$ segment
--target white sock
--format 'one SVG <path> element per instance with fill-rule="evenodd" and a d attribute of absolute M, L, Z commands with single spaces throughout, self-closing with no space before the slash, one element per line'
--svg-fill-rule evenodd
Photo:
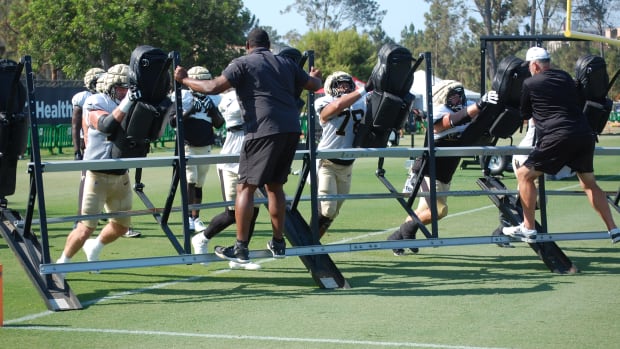
<path fill-rule="evenodd" d="M 94 251 L 101 251 L 105 245 L 101 242 L 99 235 L 96 239 L 96 243 L 94 247 L 93 248 Z"/>
<path fill-rule="evenodd" d="M 64 251 L 60 257 L 56 262 L 57 263 L 69 263 L 71 260 L 71 258 L 66 257 L 64 253 Z"/>

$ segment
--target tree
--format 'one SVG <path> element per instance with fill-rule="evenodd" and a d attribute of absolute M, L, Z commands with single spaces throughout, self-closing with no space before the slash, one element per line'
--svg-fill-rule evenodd
<path fill-rule="evenodd" d="M 425 14 L 424 46 L 428 48 L 431 53 L 434 75 L 446 79 L 456 79 L 450 68 L 456 56 L 461 54 L 459 47 L 463 44 L 462 40 L 467 39 L 462 36 L 466 21 L 467 11 L 462 0 L 426 0 L 430 5 L 430 12 Z M 445 10 L 450 8 L 450 12 Z"/>
<path fill-rule="evenodd" d="M 401 31 L 401 40 L 400 44 L 405 47 L 409 49 L 415 55 L 418 53 L 422 53 L 430 50 L 426 46 L 425 48 L 424 31 L 417 29 L 414 24 L 410 24 Z"/>
<path fill-rule="evenodd" d="M 561 23 L 554 28 L 550 27 L 557 11 L 561 9 L 565 4 L 565 0 L 532 0 L 529 12 L 530 16 L 530 25 L 525 29 L 532 35 L 539 33 L 542 34 L 549 34 L 556 31 L 561 27 Z M 540 30 L 537 30 L 537 23 L 538 15 L 540 15 Z"/>
<path fill-rule="evenodd" d="M 615 0 L 578 0 L 573 6 L 573 11 L 583 23 L 593 29 L 593 32 L 599 35 L 604 35 L 605 28 L 612 27 L 609 18 L 611 14 L 610 9 L 618 6 L 619 1 Z M 604 57 L 604 46 L 601 42 L 599 46 L 601 56 Z"/>
<path fill-rule="evenodd" d="M 22 0 L 5 0 L 0 2 L 0 57 L 18 60 L 17 53 L 17 41 L 15 35 L 15 30 L 10 25 L 8 18 L 9 9 L 15 6 L 22 6 Z"/>
<path fill-rule="evenodd" d="M 359 34 L 353 29 L 340 32 L 330 30 L 312 31 L 301 37 L 300 41 L 293 43 L 300 51 L 311 50 L 315 51 L 315 64 L 322 72 L 324 77 L 335 71 L 344 71 L 365 81 L 369 77 L 376 60 L 377 50 L 367 34 Z"/>
<path fill-rule="evenodd" d="M 62 78 L 64 73 L 68 78 L 81 79 L 83 72 L 94 65 L 106 68 L 117 63 L 129 63 L 130 52 L 138 45 L 147 44 L 167 50 L 180 51 L 183 66 L 199 65 L 207 66 L 214 73 L 221 71 L 232 58 L 240 55 L 239 48 L 245 42 L 245 35 L 255 23 L 255 18 L 244 8 L 241 0 L 229 0 L 225 1 L 209 0 L 198 1 L 188 0 L 146 2 L 135 0 L 33 0 L 28 2 L 28 6 L 10 6 L 9 24 L 16 34 L 19 50 L 32 56 L 35 70 L 53 79 Z"/>
<path fill-rule="evenodd" d="M 520 34 L 519 27 L 523 20 L 529 9 L 527 0 L 514 0 L 510 1 L 496 0 L 474 0 L 475 11 L 479 13 L 482 19 L 481 25 L 473 25 L 477 22 L 470 19 L 470 28 L 477 28 L 471 32 L 477 36 L 488 35 L 486 36 L 499 35 L 511 35 Z M 496 56 L 496 52 L 501 52 L 505 56 L 516 53 L 521 47 L 513 43 L 501 42 L 495 42 L 487 46 L 487 70 L 486 75 L 490 77 L 494 76 L 497 69 L 498 60 Z"/>
<path fill-rule="evenodd" d="M 306 23 L 311 30 L 316 31 L 329 29 L 334 31 L 338 31 L 350 29 L 365 28 L 370 30 L 380 25 L 387 10 L 379 10 L 379 4 L 373 0 L 295 0 L 295 2 L 287 6 L 281 13 L 287 13 L 293 10 L 305 17 Z"/>

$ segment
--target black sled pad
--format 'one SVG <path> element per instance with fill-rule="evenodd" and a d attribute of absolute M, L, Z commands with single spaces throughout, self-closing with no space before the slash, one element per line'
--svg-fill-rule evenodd
<path fill-rule="evenodd" d="M 311 273 L 314 280 L 320 287 L 325 289 L 344 288 L 350 288 L 349 284 L 336 266 L 328 254 L 319 254 L 315 255 L 300 256 L 301 260 Z M 313 241 L 312 232 L 308 224 L 298 211 L 287 207 L 284 232 L 290 243 L 294 246 L 307 246 L 314 245 Z"/>

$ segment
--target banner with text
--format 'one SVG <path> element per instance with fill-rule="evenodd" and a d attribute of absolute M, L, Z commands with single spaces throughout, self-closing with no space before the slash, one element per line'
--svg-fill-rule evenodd
<path fill-rule="evenodd" d="M 71 124 L 73 108 L 71 101 L 73 96 L 77 93 L 84 90 L 83 82 L 79 81 L 35 81 L 35 96 L 36 116 L 38 124 L 49 124 L 53 125 L 62 124 Z"/>

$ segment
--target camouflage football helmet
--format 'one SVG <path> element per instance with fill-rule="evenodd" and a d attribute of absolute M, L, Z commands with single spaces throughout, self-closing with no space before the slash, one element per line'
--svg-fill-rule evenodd
<path fill-rule="evenodd" d="M 92 92 L 96 91 L 96 87 L 97 81 L 102 74 L 105 73 L 105 70 L 97 67 L 89 69 L 85 74 L 84 79 L 84 84 L 87 89 Z"/>
<path fill-rule="evenodd" d="M 118 64 L 109 68 L 105 75 L 103 83 L 103 88 L 104 92 L 114 99 L 118 99 L 116 95 L 114 87 L 122 87 L 129 88 L 129 79 L 128 75 L 129 71 L 129 66 L 125 64 Z"/>
<path fill-rule="evenodd" d="M 354 91 L 356 86 L 354 81 L 351 75 L 345 72 L 341 71 L 336 71 L 328 76 L 325 81 L 324 86 L 324 91 L 329 95 L 333 97 L 339 97 L 343 95 Z M 340 85 L 344 83 L 344 86 Z"/>
<path fill-rule="evenodd" d="M 187 71 L 188 76 L 191 78 L 201 80 L 210 80 L 213 78 L 212 75 L 207 68 L 200 66 L 194 66 Z"/>

